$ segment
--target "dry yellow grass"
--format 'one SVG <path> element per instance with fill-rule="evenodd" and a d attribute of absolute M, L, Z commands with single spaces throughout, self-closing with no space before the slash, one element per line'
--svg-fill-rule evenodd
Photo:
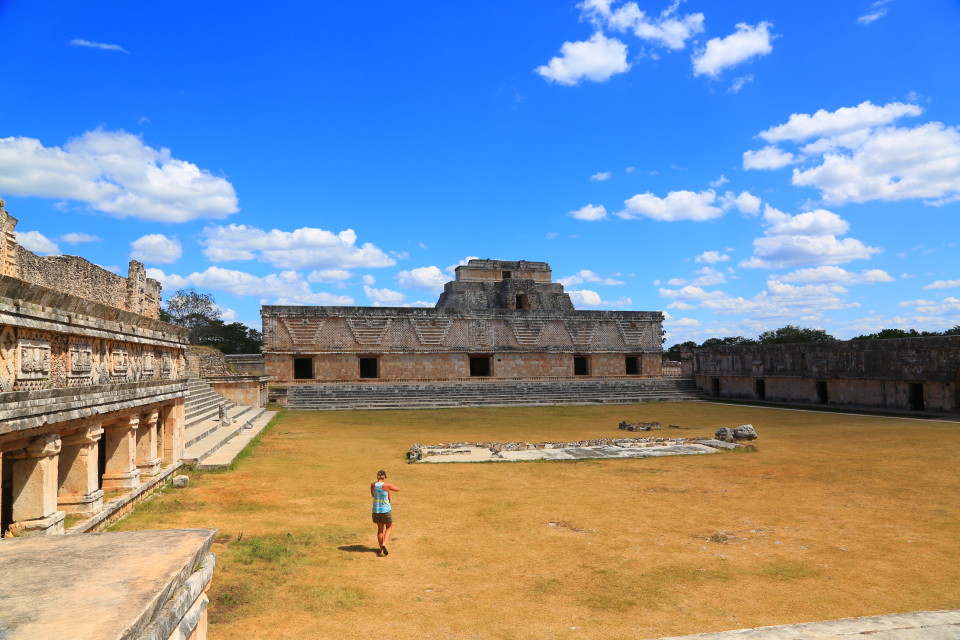
<path fill-rule="evenodd" d="M 517 638 L 641 638 L 916 610 L 960 608 L 960 424 L 691 403 L 666 403 L 610 407 L 557 407 L 385 412 L 285 413 L 249 457 L 229 473 L 193 474 L 190 488 L 167 491 L 121 523 L 120 529 L 215 527 L 220 530 L 210 612 L 213 638 Z M 410 444 L 457 441 L 564 440 L 614 436 L 620 419 L 696 426 L 692 431 L 663 430 L 663 435 L 710 435 L 717 427 L 752 422 L 760 433 L 757 452 L 639 460 L 406 465 L 403 454 Z M 368 487 L 379 467 L 403 490 L 395 499 L 396 528 L 389 558 L 376 558 Z"/>

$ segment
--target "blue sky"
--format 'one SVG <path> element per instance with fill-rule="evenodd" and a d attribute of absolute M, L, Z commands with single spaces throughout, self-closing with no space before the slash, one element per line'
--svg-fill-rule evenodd
<path fill-rule="evenodd" d="M 669 344 L 799 324 L 847 337 L 891 327 L 939 330 L 960 324 L 960 81 L 960 1 L 805 2 L 551 2 L 413 3 L 37 2 L 1 0 L 0 195 L 17 218 L 20 242 L 35 252 L 76 254 L 123 274 L 131 257 L 143 261 L 169 294 L 187 285 L 212 293 L 228 319 L 259 327 L 260 304 L 432 305 L 455 265 L 470 257 L 548 261 L 580 309 L 663 310 Z"/>

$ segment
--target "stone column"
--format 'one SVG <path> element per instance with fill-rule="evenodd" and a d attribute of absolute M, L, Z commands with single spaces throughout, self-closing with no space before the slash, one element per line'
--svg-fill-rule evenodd
<path fill-rule="evenodd" d="M 140 422 L 137 430 L 136 465 L 142 476 L 153 476 L 159 473 L 161 461 L 157 454 L 157 426 L 159 415 L 158 409 L 141 415 Z"/>
<path fill-rule="evenodd" d="M 139 415 L 126 416 L 115 423 L 104 425 L 105 432 L 103 445 L 106 449 L 106 470 L 103 476 L 102 488 L 107 491 L 119 489 L 133 489 L 140 486 L 140 472 L 136 465 L 136 432 L 139 422 Z"/>
<path fill-rule="evenodd" d="M 163 464 L 171 464 L 177 462 L 184 456 L 184 434 L 185 412 L 184 399 L 179 398 L 167 413 L 163 425 Z"/>
<path fill-rule="evenodd" d="M 97 424 L 64 436 L 61 441 L 63 449 L 59 457 L 59 494 L 57 500 L 58 504 L 68 515 L 92 515 L 102 511 L 104 491 L 98 488 L 98 457 L 97 444 L 105 431 Z"/>
<path fill-rule="evenodd" d="M 13 487 L 12 523 L 8 527 L 8 535 L 20 537 L 63 533 L 64 512 L 56 510 L 57 504 L 57 489 L 58 455 L 61 449 L 60 437 L 56 434 L 46 434 L 32 439 L 25 448 L 4 453 L 5 464 L 12 461 L 13 465 L 12 477 Z"/>

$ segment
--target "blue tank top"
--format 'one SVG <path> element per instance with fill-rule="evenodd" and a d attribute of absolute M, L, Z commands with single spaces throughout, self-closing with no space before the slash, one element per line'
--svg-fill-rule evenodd
<path fill-rule="evenodd" d="M 392 509 L 389 498 L 389 493 L 383 489 L 383 482 L 377 482 L 374 484 L 373 499 L 373 513 L 386 513 L 391 511 Z"/>

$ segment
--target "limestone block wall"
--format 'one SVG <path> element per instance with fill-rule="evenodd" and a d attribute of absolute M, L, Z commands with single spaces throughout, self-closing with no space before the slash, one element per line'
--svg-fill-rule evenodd
<path fill-rule="evenodd" d="M 221 396 L 230 401 L 241 405 L 260 408 L 267 404 L 267 385 L 269 377 L 265 375 L 232 375 L 228 376 L 218 376 L 205 378 L 206 382 Z"/>
<path fill-rule="evenodd" d="M 694 375 L 700 389 L 718 396 L 790 402 L 803 402 L 838 405 L 872 406 L 885 408 L 948 411 L 960 411 L 960 336 L 863 341 L 843 341 L 813 344 L 751 345 L 702 348 L 694 350 L 692 361 Z"/>
<path fill-rule="evenodd" d="M 265 306 L 262 310 L 264 337 L 264 367 L 274 383 L 295 382 L 294 360 L 310 360 L 313 380 L 350 381 L 360 379 L 359 360 L 364 357 L 378 359 L 378 380 L 438 380 L 470 377 L 469 356 L 491 357 L 491 377 L 517 378 L 574 377 L 574 357 L 588 357 L 591 377 L 622 377 L 626 375 L 625 356 L 638 357 L 640 377 L 660 377 L 662 314 L 653 312 L 583 311 L 521 311 L 517 310 L 473 311 L 398 308 Z"/>
<path fill-rule="evenodd" d="M 225 354 L 226 361 L 240 374 L 255 374 L 264 372 L 264 360 L 262 354 Z"/>

